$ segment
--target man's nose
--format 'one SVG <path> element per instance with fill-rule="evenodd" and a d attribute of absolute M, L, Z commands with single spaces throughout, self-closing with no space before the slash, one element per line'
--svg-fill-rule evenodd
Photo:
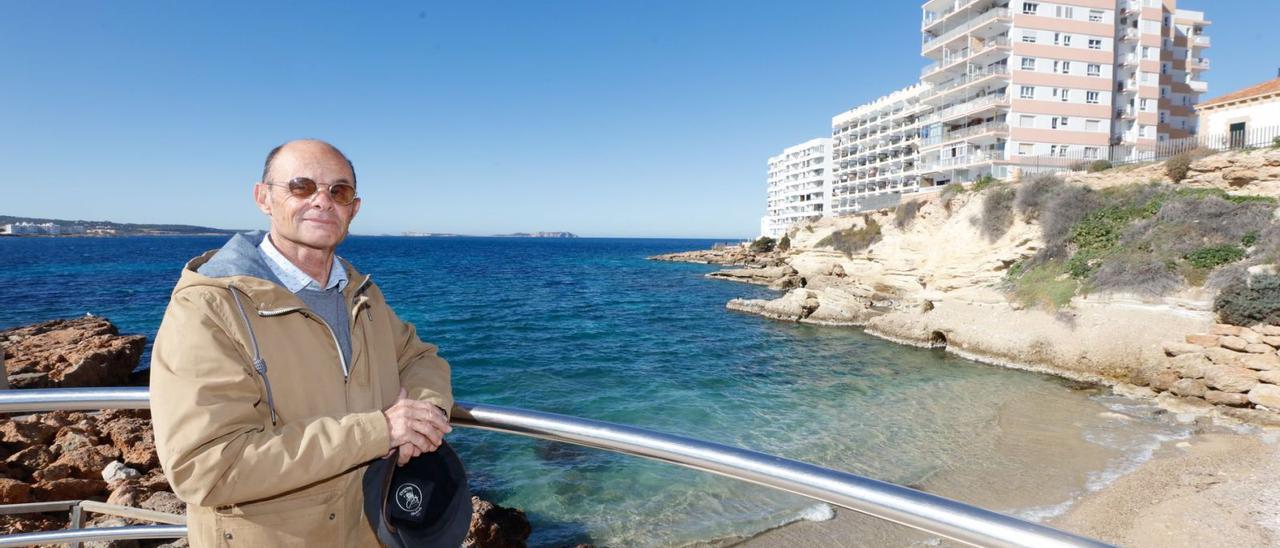
<path fill-rule="evenodd" d="M 328 186 L 318 185 L 316 192 L 309 198 L 312 206 L 321 209 L 332 209 L 337 205 L 330 192 L 330 187 Z"/>

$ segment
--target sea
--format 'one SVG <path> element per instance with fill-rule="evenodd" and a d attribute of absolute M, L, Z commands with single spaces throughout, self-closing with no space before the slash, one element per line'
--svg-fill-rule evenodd
<path fill-rule="evenodd" d="M 338 251 L 380 285 L 390 305 L 453 365 L 455 398 L 610 421 L 732 445 L 933 491 L 1038 521 L 1066 512 L 1073 501 L 1138 465 L 1163 443 L 1189 435 L 1190 427 L 1147 405 L 1050 376 L 980 364 L 936 350 L 905 347 L 865 335 L 861 330 L 780 322 L 726 310 L 729 299 L 775 297 L 769 289 L 704 277 L 719 267 L 647 260 L 657 254 L 708 248 L 718 241 L 691 239 L 557 239 L 352 236 Z M 459 428 L 449 438 L 465 461 L 473 491 L 498 504 L 523 509 L 534 526 L 529 545 L 682 546 L 745 538 L 794 521 L 830 519 L 832 508 L 793 494 L 640 458 L 506 434 Z M 93 314 L 109 318 L 124 333 L 154 336 L 173 286 L 186 260 L 223 244 L 225 237 L 0 238 L 0 329 L 47 320 Z"/>

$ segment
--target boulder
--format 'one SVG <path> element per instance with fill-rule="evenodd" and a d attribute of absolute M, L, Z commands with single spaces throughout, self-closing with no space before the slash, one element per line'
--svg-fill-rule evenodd
<path fill-rule="evenodd" d="M 1244 352 L 1249 343 L 1242 338 L 1234 336 L 1223 336 L 1219 338 L 1219 345 L 1225 348 L 1239 352 Z"/>
<path fill-rule="evenodd" d="M 1280 410 L 1280 386 L 1271 385 L 1271 384 L 1260 383 L 1253 387 L 1248 393 L 1248 397 L 1249 401 L 1256 405 L 1264 406 L 1270 409 L 1276 410 Z"/>
<path fill-rule="evenodd" d="M 130 482 L 120 482 L 111 492 L 106 502 L 109 504 L 114 504 L 123 506 L 138 507 L 144 492 L 138 485 Z"/>
<path fill-rule="evenodd" d="M 1222 408 L 1223 414 L 1253 424 L 1265 426 L 1280 426 L 1280 413 L 1260 409 L 1244 408 Z"/>
<path fill-rule="evenodd" d="M 100 480 L 76 478 L 67 478 L 50 481 L 40 481 L 33 486 L 32 490 L 34 498 L 43 501 L 98 499 L 104 498 L 107 493 L 107 484 Z"/>
<path fill-rule="evenodd" d="M 33 472 L 32 477 L 37 481 L 53 481 L 68 478 L 78 471 L 67 464 L 62 462 L 58 462 L 47 466 Z"/>
<path fill-rule="evenodd" d="M 1210 368 L 1205 374 L 1205 381 L 1208 386 L 1224 392 L 1239 393 L 1248 392 L 1258 384 L 1257 372 L 1246 368 L 1226 366 Z"/>
<path fill-rule="evenodd" d="M 72 320 L 56 320 L 0 332 L 0 340 L 8 340 L 5 363 L 9 385 L 18 388 L 37 388 L 95 386 L 116 386 L 128 384 L 145 346 L 145 336 L 120 336 L 116 327 L 103 317 L 87 317 Z"/>
<path fill-rule="evenodd" d="M 1150 387 L 1159 391 L 1167 391 L 1171 390 L 1174 384 L 1178 382 L 1182 378 L 1175 371 L 1169 370 L 1162 370 L 1150 378 Z"/>
<path fill-rule="evenodd" d="M 1261 371 L 1266 371 L 1280 369 L 1280 357 L 1274 352 L 1270 352 L 1263 354 L 1242 354 L 1238 359 L 1238 365 L 1251 369 Z"/>
<path fill-rule="evenodd" d="M 42 445 L 34 445 L 9 456 L 6 460 L 6 464 L 24 469 L 28 474 L 48 467 L 56 458 L 52 452 L 46 447 Z"/>
<path fill-rule="evenodd" d="M 1242 354 L 1220 347 L 1213 347 L 1205 349 L 1205 355 L 1215 364 L 1222 366 L 1239 366 Z"/>
<path fill-rule="evenodd" d="M 1275 336 L 1280 337 L 1280 326 L 1268 325 L 1261 325 L 1256 330 L 1260 332 L 1265 336 Z"/>
<path fill-rule="evenodd" d="M 22 421 L 10 419 L 2 419 L 0 423 L 0 442 L 10 447 L 17 448 L 23 448 L 35 445 L 47 445 L 58 432 L 57 428 L 35 421 Z"/>
<path fill-rule="evenodd" d="M 509 548 L 524 547 L 531 532 L 531 527 L 524 513 L 518 509 L 502 507 L 473 496 L 472 500 L 473 512 L 469 529 L 462 546 L 469 548 Z"/>
<path fill-rule="evenodd" d="M 1205 371 L 1214 366 L 1207 357 L 1199 353 L 1193 354 L 1183 354 L 1175 357 L 1169 360 L 1170 368 L 1178 373 L 1179 376 L 1190 379 L 1199 379 L 1204 377 Z"/>
<path fill-rule="evenodd" d="M 1189 344 L 1194 344 L 1206 348 L 1215 347 L 1219 346 L 1219 341 L 1220 337 L 1216 335 L 1192 334 L 1185 336 L 1185 342 Z"/>
<path fill-rule="evenodd" d="M 30 502 L 31 488 L 29 484 L 13 479 L 0 477 L 0 504 L 20 504 Z"/>
<path fill-rule="evenodd" d="M 155 491 L 140 504 L 142 508 L 171 514 L 186 515 L 186 504 L 177 497 L 174 493 L 167 491 Z"/>
<path fill-rule="evenodd" d="M 1186 354 L 1199 353 L 1203 353 L 1204 347 L 1195 344 L 1175 342 L 1168 342 L 1163 345 L 1163 349 L 1166 355 L 1171 357 L 1175 357 Z"/>
<path fill-rule="evenodd" d="M 1250 404 L 1247 394 L 1222 392 L 1215 390 L 1207 390 L 1204 396 L 1205 400 L 1212 404 L 1229 406 L 1234 407 L 1245 407 Z"/>
<path fill-rule="evenodd" d="M 1210 330 L 1210 335 L 1231 336 L 1238 336 L 1240 332 L 1241 328 L 1238 326 L 1227 324 L 1215 324 Z"/>
<path fill-rule="evenodd" d="M 1259 371 L 1259 381 L 1277 385 L 1280 385 L 1280 370 Z"/>
<path fill-rule="evenodd" d="M 1244 340 L 1249 344 L 1261 344 L 1263 341 L 1263 336 L 1260 334 L 1248 328 L 1241 327 L 1239 332 L 1238 337 Z"/>
<path fill-rule="evenodd" d="M 1274 348 L 1280 348 L 1280 336 L 1273 336 L 1269 335 L 1263 337 L 1263 342 L 1268 345 Z"/>
<path fill-rule="evenodd" d="M 1196 379 L 1188 379 L 1184 378 L 1173 383 L 1169 391 L 1179 396 L 1194 397 L 1204 397 L 1208 388 L 1203 381 Z"/>
<path fill-rule="evenodd" d="M 1274 353 L 1275 349 L 1268 344 L 1260 343 L 1251 343 L 1245 346 L 1244 352 L 1257 354 Z"/>

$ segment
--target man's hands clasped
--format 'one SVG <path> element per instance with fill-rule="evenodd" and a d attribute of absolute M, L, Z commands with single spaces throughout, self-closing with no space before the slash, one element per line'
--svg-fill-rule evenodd
<path fill-rule="evenodd" d="M 388 422 L 392 450 L 399 447 L 398 465 L 402 466 L 412 458 L 437 449 L 443 441 L 443 436 L 452 430 L 447 417 L 438 407 L 431 403 L 407 398 L 407 390 L 401 388 L 397 401 L 383 412 Z"/>

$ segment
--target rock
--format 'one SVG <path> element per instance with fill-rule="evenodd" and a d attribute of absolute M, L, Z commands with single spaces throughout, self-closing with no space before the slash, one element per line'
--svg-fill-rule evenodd
<path fill-rule="evenodd" d="M 1241 328 L 1238 326 L 1227 324 L 1215 324 L 1210 330 L 1210 335 L 1231 336 L 1238 336 Z"/>
<path fill-rule="evenodd" d="M 1274 352 L 1269 352 L 1264 354 L 1245 354 L 1240 356 L 1237 363 L 1241 366 L 1251 369 L 1261 371 L 1266 371 L 1280 369 L 1280 357 Z"/>
<path fill-rule="evenodd" d="M 109 504 L 114 504 L 124 506 L 138 507 L 143 491 L 140 487 L 135 484 L 128 482 L 122 482 L 112 490 L 106 502 Z"/>
<path fill-rule="evenodd" d="M 52 452 L 46 447 L 42 445 L 34 445 L 9 456 L 5 462 L 10 465 L 19 467 L 26 470 L 28 474 L 48 467 L 56 458 Z"/>
<path fill-rule="evenodd" d="M 106 496 L 106 483 L 100 480 L 75 478 L 68 478 L 51 481 L 42 481 L 35 484 L 32 490 L 34 497 L 42 501 L 75 500 L 102 498 Z"/>
<path fill-rule="evenodd" d="M 1244 352 L 1249 343 L 1242 338 L 1234 336 L 1223 336 L 1219 338 L 1219 345 L 1225 348 L 1239 352 Z"/>
<path fill-rule="evenodd" d="M 73 476 L 85 479 L 97 479 L 102 477 L 102 472 L 111 462 L 121 458 L 120 452 L 113 447 L 106 445 L 95 446 L 97 447 L 79 448 L 61 454 L 55 464 L 67 464 L 73 471 Z"/>
<path fill-rule="evenodd" d="M 1169 370 L 1163 370 L 1153 376 L 1150 381 L 1151 388 L 1160 391 L 1167 391 L 1171 390 L 1174 384 L 1181 380 L 1180 376 L 1175 371 Z"/>
<path fill-rule="evenodd" d="M 830 271 L 830 275 L 838 278 L 842 278 L 846 276 L 846 273 L 842 265 L 837 263 L 832 266 Z M 1278 328 L 1278 334 L 1280 334 L 1280 328 Z"/>
<path fill-rule="evenodd" d="M 1262 325 L 1264 326 L 1259 326 L 1257 330 L 1261 332 L 1265 336 L 1275 336 L 1280 337 L 1280 326 L 1268 325 Z"/>
<path fill-rule="evenodd" d="M 1261 344 L 1263 341 L 1263 336 L 1251 329 L 1242 327 L 1237 336 L 1246 341 L 1246 343 L 1253 344 Z"/>
<path fill-rule="evenodd" d="M 1260 381 L 1276 385 L 1280 385 L 1280 370 L 1269 370 L 1267 371 L 1261 371 L 1258 375 Z"/>
<path fill-rule="evenodd" d="M 1248 406 L 1249 402 L 1247 394 L 1222 392 L 1215 390 L 1207 390 L 1204 396 L 1205 400 L 1212 404 L 1236 407 L 1243 407 Z"/>
<path fill-rule="evenodd" d="M 1251 343 L 1245 346 L 1245 352 L 1255 354 L 1274 353 L 1275 349 L 1269 345 L 1261 343 Z"/>
<path fill-rule="evenodd" d="M 130 468 L 120 461 L 112 461 L 103 468 L 101 474 L 103 480 L 109 483 L 117 481 L 135 478 L 141 475 L 137 470 Z"/>
<path fill-rule="evenodd" d="M 1205 348 L 1197 344 L 1173 342 L 1168 342 L 1163 345 L 1163 350 L 1167 356 L 1174 357 L 1186 354 L 1198 353 L 1202 353 Z"/>
<path fill-rule="evenodd" d="M 129 384 L 131 374 L 137 365 L 145 344 L 145 336 L 119 336 L 117 328 L 103 317 L 86 317 L 72 320 L 56 320 L 0 332 L 0 339 L 14 340 L 6 349 L 5 365 L 11 386 L 22 388 L 38 388 L 92 386 L 117 386 Z"/>
<path fill-rule="evenodd" d="M 1263 342 L 1268 345 L 1274 348 L 1280 348 L 1280 336 L 1273 336 L 1269 335 L 1263 337 Z"/>
<path fill-rule="evenodd" d="M 121 452 L 125 463 L 133 467 L 148 469 L 157 467 L 159 463 L 154 442 L 154 433 L 150 419 L 131 414 L 136 412 L 117 412 L 104 413 L 98 422 L 100 430 L 105 436 L 110 438 L 112 445 Z"/>
<path fill-rule="evenodd" d="M 1274 410 L 1280 410 L 1280 386 L 1271 385 L 1271 384 L 1260 383 L 1253 387 L 1248 393 L 1248 397 L 1249 401 L 1256 405 L 1264 406 Z"/>
<path fill-rule="evenodd" d="M 1212 410 L 1214 406 L 1201 398 L 1177 396 L 1171 393 L 1164 393 L 1157 396 L 1156 400 L 1158 405 L 1175 413 L 1189 413 L 1198 415 L 1206 413 Z"/>
<path fill-rule="evenodd" d="M 4 419 L 0 424 L 0 442 L 15 448 L 23 448 L 35 445 L 45 445 L 49 443 L 58 431 L 57 428 L 33 421 L 21 421 L 9 419 Z"/>
<path fill-rule="evenodd" d="M 9 478 L 4 478 L 0 477 L 0 504 L 20 504 L 30 502 L 31 486 L 24 482 Z"/>
<path fill-rule="evenodd" d="M 472 499 L 473 513 L 468 533 L 461 546 L 469 548 L 509 548 L 524 547 L 531 532 L 531 527 L 524 513 L 518 509 L 502 507 L 473 496 Z"/>
<path fill-rule="evenodd" d="M 1215 364 L 1223 366 L 1239 366 L 1242 354 L 1220 347 L 1206 348 L 1205 355 Z"/>
<path fill-rule="evenodd" d="M 1230 408 L 1222 409 L 1223 414 L 1249 423 L 1267 426 L 1280 426 L 1280 413 L 1258 409 Z"/>
<path fill-rule="evenodd" d="M 1220 337 L 1215 335 L 1191 334 L 1185 336 L 1186 343 L 1198 345 L 1205 348 L 1218 347 Z"/>
<path fill-rule="evenodd" d="M 1213 366 L 1209 359 L 1202 354 L 1197 353 L 1195 354 L 1183 354 L 1175 357 L 1169 360 L 1171 369 L 1177 372 L 1179 376 L 1189 379 L 1199 379 L 1204 377 L 1205 371 Z"/>
<path fill-rule="evenodd" d="M 1208 388 L 1203 381 L 1196 379 L 1187 379 L 1183 378 L 1173 383 L 1169 391 L 1179 396 L 1196 397 L 1204 397 Z"/>
<path fill-rule="evenodd" d="M 167 491 L 156 491 L 143 501 L 141 505 L 142 508 L 171 514 L 186 515 L 186 504 L 179 499 L 174 493 Z"/>
<path fill-rule="evenodd" d="M 1145 386 L 1141 386 L 1125 383 L 1119 383 L 1113 387 L 1113 391 L 1117 394 L 1123 396 L 1136 399 L 1144 399 L 1153 398 L 1157 395 L 1153 390 Z"/>
<path fill-rule="evenodd" d="M 1205 381 L 1207 385 L 1224 392 L 1241 393 L 1248 392 L 1258 384 L 1257 372 L 1246 368 L 1226 366 L 1210 368 L 1205 374 Z"/>
<path fill-rule="evenodd" d="M 59 462 L 47 466 L 34 472 L 31 476 L 37 481 L 51 481 L 63 479 L 71 477 L 76 471 L 69 465 L 65 463 Z"/>

